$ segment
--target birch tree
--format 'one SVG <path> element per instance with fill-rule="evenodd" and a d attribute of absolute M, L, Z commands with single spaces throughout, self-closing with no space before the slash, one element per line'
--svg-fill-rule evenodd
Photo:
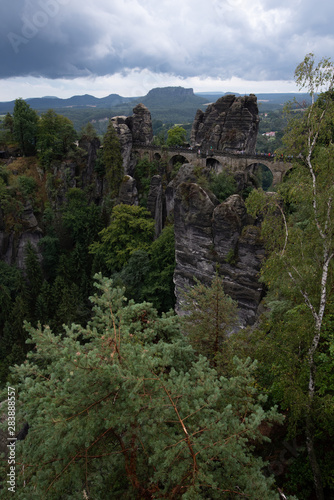
<path fill-rule="evenodd" d="M 323 332 L 325 314 L 328 307 L 329 290 L 332 284 L 331 269 L 334 253 L 333 237 L 334 223 L 333 201 L 334 187 L 334 147 L 333 143 L 334 123 L 334 97 L 333 90 L 334 80 L 333 65 L 329 59 L 322 59 L 317 65 L 312 54 L 308 54 L 295 71 L 295 80 L 300 89 L 307 89 L 311 97 L 311 105 L 303 111 L 301 117 L 293 117 L 290 121 L 284 140 L 287 152 L 293 155 L 295 165 L 288 181 L 280 186 L 277 193 L 266 197 L 264 193 L 256 193 L 248 200 L 248 206 L 254 215 L 261 211 L 264 216 L 263 232 L 266 239 L 269 256 L 263 268 L 263 277 L 276 301 L 285 301 L 290 304 L 285 310 L 285 322 L 289 323 L 287 311 L 302 314 L 308 320 L 295 323 L 295 331 L 290 332 L 291 336 L 302 339 L 298 350 L 296 344 L 291 341 L 289 345 L 294 347 L 294 353 L 298 352 L 304 375 L 298 379 L 305 397 L 301 406 L 304 419 L 307 450 L 310 462 L 317 499 L 322 500 L 324 495 L 321 473 L 315 449 L 313 429 L 315 425 L 315 400 L 317 396 L 317 357 Z"/>

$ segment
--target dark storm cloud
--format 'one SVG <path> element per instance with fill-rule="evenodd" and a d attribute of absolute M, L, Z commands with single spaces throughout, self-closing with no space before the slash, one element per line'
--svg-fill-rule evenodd
<path fill-rule="evenodd" d="M 208 76 L 225 79 L 235 76 L 250 80 L 291 79 L 296 63 L 300 62 L 306 53 L 313 51 L 320 56 L 330 56 L 334 50 L 334 40 L 331 22 L 334 12 L 334 5 L 330 2 L 319 0 L 315 6 L 314 0 L 283 0 L 279 2 L 271 0 L 211 0 L 204 2 L 197 0 L 171 0 L 158 3 L 154 0 L 119 0 L 115 3 L 108 0 L 98 0 L 91 2 L 79 0 L 2 0 L 0 5 L 1 53 L 0 78 L 19 76 L 38 76 L 50 78 L 72 78 L 91 75 L 110 75 L 135 68 L 184 76 Z"/>

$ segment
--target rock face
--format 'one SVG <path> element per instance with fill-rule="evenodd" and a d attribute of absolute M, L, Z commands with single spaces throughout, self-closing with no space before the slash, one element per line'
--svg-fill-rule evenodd
<path fill-rule="evenodd" d="M 175 193 L 178 186 L 180 184 L 183 182 L 192 182 L 196 183 L 197 178 L 194 172 L 195 167 L 190 164 L 183 164 L 174 179 L 167 185 L 165 193 L 166 207 L 166 213 L 168 217 L 174 210 L 174 203 Z"/>
<path fill-rule="evenodd" d="M 134 205 L 138 205 L 138 192 L 136 187 L 136 183 L 135 179 L 130 176 L 125 176 L 122 183 L 121 184 L 119 192 L 119 201 L 121 204 Z"/>
<path fill-rule="evenodd" d="M 7 232 L 5 227 L 4 220 L 1 209 L 0 210 L 0 259 L 10 265 L 16 264 L 18 268 L 25 269 L 25 249 L 28 244 L 31 244 L 36 251 L 37 255 L 41 258 L 38 242 L 42 236 L 42 230 L 38 227 L 38 223 L 30 204 L 27 204 L 21 216 L 22 229 L 18 234 L 13 231 Z"/>
<path fill-rule="evenodd" d="M 248 96 L 238 97 L 234 95 L 228 95 L 220 98 L 215 103 L 208 106 L 205 112 L 198 110 L 193 123 L 191 135 L 191 144 L 204 150 L 223 150 L 227 152 L 235 152 L 243 151 L 248 154 L 255 153 L 255 149 L 259 123 L 259 119 L 257 101 L 257 97 L 252 94 Z"/>
<path fill-rule="evenodd" d="M 132 175 L 134 165 L 132 155 L 132 150 L 133 138 L 132 133 L 129 127 L 127 122 L 128 118 L 124 116 L 118 116 L 111 119 L 111 120 L 116 131 L 120 142 L 121 149 L 121 153 L 123 160 L 123 167 L 125 175 Z"/>
<path fill-rule="evenodd" d="M 175 291 L 177 299 L 177 311 L 182 314 L 182 293 L 189 286 L 194 285 L 194 277 L 209 286 L 218 268 L 218 273 L 224 278 L 224 289 L 232 298 L 238 302 L 239 312 L 239 321 L 241 326 L 254 323 L 257 317 L 257 310 L 263 295 L 263 286 L 257 281 L 262 260 L 264 256 L 264 249 L 260 241 L 259 228 L 251 224 L 242 199 L 239 195 L 233 195 L 221 204 L 195 183 L 181 183 L 176 190 L 174 210 L 176 267 L 174 275 Z"/>
<path fill-rule="evenodd" d="M 153 130 L 152 125 L 151 114 L 148 109 L 144 104 L 138 104 L 133 110 L 133 115 L 127 118 L 126 122 L 132 134 L 133 142 L 138 142 L 147 145 L 152 143 L 153 137 Z"/>
<path fill-rule="evenodd" d="M 96 163 L 101 145 L 100 141 L 97 137 L 90 140 L 86 138 L 80 140 L 79 145 L 86 153 L 85 161 L 86 161 L 84 168 L 81 171 L 81 187 L 84 189 L 94 186 L 93 190 L 90 190 L 89 195 L 89 200 L 99 205 L 103 204 L 103 197 L 107 187 L 106 179 L 102 176 L 98 175 L 95 169 Z"/>
<path fill-rule="evenodd" d="M 151 182 L 147 203 L 147 209 L 151 214 L 155 221 L 155 239 L 159 236 L 162 230 L 165 217 L 165 199 L 163 190 L 162 179 L 161 175 L 156 175 L 152 177 Z"/>
<path fill-rule="evenodd" d="M 153 132 L 151 115 L 147 107 L 142 104 L 138 104 L 133 110 L 133 115 L 129 117 L 123 116 L 117 116 L 112 118 L 111 120 L 116 131 L 120 142 L 123 161 L 123 167 L 125 175 L 133 176 L 136 159 L 132 153 L 132 147 L 133 143 L 137 142 L 148 145 L 153 141 Z"/>

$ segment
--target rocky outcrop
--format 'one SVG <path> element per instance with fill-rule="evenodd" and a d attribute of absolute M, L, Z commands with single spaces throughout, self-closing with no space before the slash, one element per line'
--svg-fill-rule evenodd
<path fill-rule="evenodd" d="M 140 103 L 133 110 L 133 115 L 127 118 L 126 122 L 132 134 L 133 142 L 137 142 L 148 145 L 152 143 L 153 137 L 153 130 L 152 126 L 151 113 L 145 105 Z"/>
<path fill-rule="evenodd" d="M 96 168 L 96 164 L 101 146 L 100 140 L 97 137 L 90 140 L 86 138 L 80 140 L 79 147 L 87 153 L 85 158 L 86 162 L 81 174 L 81 185 L 82 189 L 94 187 L 93 190 L 91 188 L 89 193 L 90 200 L 97 204 L 102 204 L 104 195 L 107 185 L 105 178 L 97 173 Z"/>
<path fill-rule="evenodd" d="M 111 118 L 111 120 L 115 129 L 117 133 L 121 148 L 121 153 L 123 160 L 123 169 L 125 175 L 133 175 L 134 162 L 132 155 L 132 150 L 133 138 L 132 133 L 128 125 L 128 118 L 124 116 L 119 116 Z"/>
<path fill-rule="evenodd" d="M 153 139 L 153 132 L 151 115 L 147 107 L 142 104 L 138 104 L 133 110 L 133 115 L 128 117 L 124 116 L 118 116 L 111 118 L 111 120 L 116 131 L 120 142 L 123 161 L 123 167 L 125 175 L 133 176 L 136 158 L 132 153 L 132 147 L 134 142 L 150 145 Z"/>
<path fill-rule="evenodd" d="M 264 257 L 264 250 L 259 233 L 259 228 L 253 225 L 247 214 L 243 200 L 239 195 L 233 195 L 221 204 L 195 183 L 181 183 L 176 190 L 174 211 L 176 268 L 174 275 L 175 291 L 177 299 L 177 311 L 182 313 L 182 294 L 188 286 L 194 285 L 194 277 L 209 286 L 217 270 L 224 279 L 224 289 L 232 298 L 238 302 L 239 312 L 239 321 L 241 326 L 254 323 L 257 317 L 257 310 L 263 295 L 263 286 L 259 283 L 258 278 L 261 264 Z"/>
<path fill-rule="evenodd" d="M 175 193 L 178 186 L 183 182 L 192 182 L 197 183 L 197 178 L 194 171 L 195 167 L 190 164 L 183 164 L 176 175 L 167 186 L 165 191 L 166 209 L 166 215 L 169 216 L 173 212 L 174 208 L 174 203 Z"/>
<path fill-rule="evenodd" d="M 27 203 L 20 218 L 22 227 L 21 232 L 7 231 L 5 225 L 1 209 L 0 210 L 0 259 L 10 265 L 16 264 L 17 267 L 21 269 L 25 269 L 26 246 L 30 244 L 36 251 L 37 254 L 41 260 L 40 250 L 38 246 L 38 242 L 42 236 L 42 231 L 39 227 L 31 205 Z"/>
<path fill-rule="evenodd" d="M 204 150 L 223 150 L 227 152 L 236 152 L 243 151 L 248 154 L 255 153 L 255 149 L 259 123 L 259 119 L 257 103 L 257 97 L 252 94 L 248 96 L 238 97 L 234 95 L 227 95 L 218 99 L 215 103 L 208 105 L 206 111 L 198 110 L 193 123 L 191 135 L 191 144 Z"/>
<path fill-rule="evenodd" d="M 121 184 L 119 192 L 119 201 L 121 204 L 134 205 L 138 205 L 138 192 L 136 186 L 136 181 L 133 177 L 126 175 L 128 176 L 125 176 Z"/>
<path fill-rule="evenodd" d="M 166 216 L 165 213 L 165 199 L 163 190 L 162 179 L 161 175 L 156 175 L 152 177 L 147 202 L 147 209 L 151 214 L 155 221 L 155 239 L 159 236 L 162 230 L 164 221 Z"/>

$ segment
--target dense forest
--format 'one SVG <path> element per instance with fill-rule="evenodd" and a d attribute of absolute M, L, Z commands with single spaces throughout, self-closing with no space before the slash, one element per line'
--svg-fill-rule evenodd
<path fill-rule="evenodd" d="M 138 160 L 134 172 L 138 193 L 139 205 L 120 204 L 119 192 L 124 176 L 119 138 L 111 121 L 102 137 L 89 121 L 78 133 L 70 119 L 50 109 L 40 115 L 21 99 L 16 100 L 14 110 L 2 118 L 0 142 L 3 156 L 0 160 L 0 232 L 15 245 L 22 232 L 38 227 L 41 235 L 27 243 L 20 264 L 0 260 L 0 377 L 2 430 L 9 429 L 5 417 L 15 407 L 15 468 L 0 440 L 0 498 L 9 498 L 11 471 L 15 469 L 14 494 L 19 499 L 211 499 L 227 498 L 320 500 L 334 498 L 334 323 L 333 282 L 334 90 L 333 66 L 326 58 L 316 65 L 311 54 L 295 70 L 296 83 L 311 95 L 311 104 L 297 111 L 294 105 L 283 114 L 273 111 L 263 116 L 262 131 L 280 131 L 273 143 L 259 135 L 259 151 L 289 152 L 295 164 L 274 191 L 267 192 L 260 187 L 261 180 L 239 194 L 244 198 L 249 216 L 262 222 L 260 238 L 266 253 L 259 279 L 266 289 L 261 315 L 254 325 L 238 329 L 237 304 L 224 291 L 224 280 L 216 274 L 210 285 L 198 282 L 183 295 L 184 314 L 176 315 L 173 276 L 175 265 L 173 216 L 168 217 L 158 238 L 155 234 L 155 222 L 146 206 L 151 177 L 160 172 L 166 184 L 174 178 L 180 165 L 169 171 L 164 161 Z M 237 191 L 237 183 L 230 172 L 196 171 L 198 183 L 222 202 Z M 187 141 L 187 128 L 156 122 L 155 142 L 164 145 Z M 89 152 L 88 144 L 97 144 L 97 152 L 89 182 L 85 173 Z"/>

